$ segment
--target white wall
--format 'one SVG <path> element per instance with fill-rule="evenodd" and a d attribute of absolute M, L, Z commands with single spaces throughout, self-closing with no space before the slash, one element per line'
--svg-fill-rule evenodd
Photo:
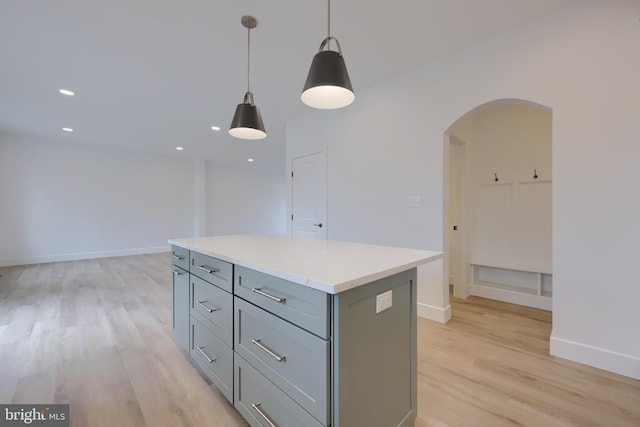
<path fill-rule="evenodd" d="M 206 235 L 250 234 L 286 234 L 286 189 L 284 172 L 276 172 L 259 169 L 250 164 L 245 167 L 231 167 L 207 162 L 205 187 L 206 199 Z"/>
<path fill-rule="evenodd" d="M 448 158 L 443 151 L 443 135 L 456 120 L 475 107 L 497 99 L 525 99 L 553 109 L 553 265 L 554 281 L 552 354 L 640 379 L 640 344 L 636 329 L 639 324 L 640 270 L 634 266 L 640 255 L 640 228 L 635 224 L 640 215 L 640 168 L 636 167 L 640 154 L 637 101 L 640 97 L 640 56 L 637 52 L 640 44 L 639 4 L 631 0 L 584 0 L 554 14 L 358 94 L 355 103 L 346 109 L 333 112 L 315 112 L 290 123 L 287 128 L 287 162 L 296 154 L 326 146 L 328 156 L 329 238 L 381 243 L 438 250 L 443 249 L 443 164 Z M 419 303 L 434 309 L 422 312 L 440 320 L 438 310 L 446 315 L 448 296 L 444 286 L 442 262 L 419 277 Z M 422 195 L 422 209 L 407 209 L 406 196 Z"/>
<path fill-rule="evenodd" d="M 247 233 L 283 234 L 286 230 L 286 213 L 285 180 L 283 174 L 251 168 L 221 166 L 202 160 L 168 156 L 151 155 L 139 152 L 5 134 L 0 134 L 0 266 L 158 252 L 169 250 L 167 239 L 196 236 Z"/>
<path fill-rule="evenodd" d="M 193 182 L 193 161 L 83 145 L 2 134 L 0 140 L 0 265 L 9 265 L 143 253 L 168 250 L 167 238 L 192 236 L 194 199 Z"/>
<path fill-rule="evenodd" d="M 552 141 L 551 112 L 541 107 L 519 103 L 498 102 L 481 108 L 462 119 L 471 121 L 465 136 L 469 182 L 465 184 L 468 220 L 466 226 L 471 259 L 496 264 L 528 266 L 541 271 L 551 270 L 552 260 L 551 219 L 551 193 Z M 455 176 L 449 175 L 452 181 L 450 185 L 455 184 Z M 451 200 L 456 199 L 452 189 Z M 455 129 L 450 132 L 455 135 Z M 535 172 L 537 179 L 533 178 Z"/>

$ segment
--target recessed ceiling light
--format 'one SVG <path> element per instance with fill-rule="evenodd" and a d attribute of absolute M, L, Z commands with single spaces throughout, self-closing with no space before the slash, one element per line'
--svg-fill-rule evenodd
<path fill-rule="evenodd" d="M 175 148 L 177 149 L 176 150 L 180 151 L 184 150 L 184 148 L 179 146 Z"/>
<path fill-rule="evenodd" d="M 248 162 L 252 162 L 256 161 L 252 158 L 250 158 L 246 160 L 248 160 Z"/>
<path fill-rule="evenodd" d="M 211 129 L 215 131 L 219 131 L 221 128 L 218 126 L 211 126 Z"/>
<path fill-rule="evenodd" d="M 74 96 L 74 92 L 67 89 L 59 89 L 59 92 L 64 95 L 69 96 Z"/>
<path fill-rule="evenodd" d="M 68 132 L 73 132 L 74 130 L 72 128 L 64 127 L 63 126 L 62 130 Z"/>

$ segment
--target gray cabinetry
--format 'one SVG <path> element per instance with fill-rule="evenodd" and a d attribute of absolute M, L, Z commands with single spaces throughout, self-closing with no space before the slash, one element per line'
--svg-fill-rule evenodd
<path fill-rule="evenodd" d="M 174 318 L 174 332 L 195 363 L 253 427 L 413 427 L 417 412 L 416 367 L 416 268 L 411 269 L 335 294 L 329 294 L 310 287 L 214 258 L 191 250 L 186 252 L 188 273 L 177 262 L 184 266 L 184 254 L 174 256 Z M 182 327 L 185 323 L 187 331 L 185 339 Z"/>
<path fill-rule="evenodd" d="M 233 264 L 205 255 L 190 251 L 190 330 L 191 338 L 189 352 L 191 357 L 205 374 L 229 401 L 233 403 L 233 364 L 234 358 L 233 347 Z"/>
<path fill-rule="evenodd" d="M 175 339 L 185 350 L 189 350 L 189 340 L 190 334 L 189 329 L 189 274 L 188 270 L 189 262 L 189 251 L 179 247 L 174 246 L 172 249 L 172 285 L 173 301 L 172 324 L 172 329 Z"/>
<path fill-rule="evenodd" d="M 186 249 L 176 246 L 172 246 L 171 251 L 172 264 L 183 269 L 184 270 L 189 271 L 189 264 L 190 250 Z"/>
<path fill-rule="evenodd" d="M 417 312 L 416 270 L 412 269 L 339 294 L 334 295 L 333 330 L 333 342 L 338 350 L 333 352 L 333 390 L 334 408 L 333 427 L 413 427 L 417 413 L 417 366 L 416 343 Z M 383 294 L 389 296 L 392 303 L 390 307 L 380 312 L 376 309 L 378 297 Z"/>
<path fill-rule="evenodd" d="M 193 275 L 191 277 L 191 302 L 190 304 L 191 316 L 196 318 L 205 324 L 229 347 L 233 347 L 233 296 L 229 293 Z"/>
<path fill-rule="evenodd" d="M 252 427 L 324 427 L 316 420 L 293 400 L 267 379 L 241 357 L 236 357 L 235 366 L 236 395 L 235 400 L 235 406 Z"/>
<path fill-rule="evenodd" d="M 242 267 L 235 267 L 234 329 L 235 371 L 235 407 L 255 426 L 273 426 L 392 427 L 412 427 L 417 414 L 416 387 L 416 270 L 412 269 L 333 295 Z M 387 303 L 379 307 L 382 296 Z"/>
<path fill-rule="evenodd" d="M 213 284 L 230 293 L 234 290 L 232 289 L 233 271 L 233 264 L 205 255 L 195 252 L 191 252 L 190 272 L 194 275 L 198 276 L 204 280 Z"/>
<path fill-rule="evenodd" d="M 326 293 L 243 267 L 237 266 L 235 273 L 235 295 L 240 297 L 321 337 L 327 339 L 330 335 L 330 320 L 327 314 L 330 302 L 330 295 Z"/>
<path fill-rule="evenodd" d="M 330 358 L 330 342 L 317 336 L 237 297 L 235 304 L 235 351 L 263 374 L 267 378 L 325 425 L 329 424 L 330 394 L 329 380 Z"/>
<path fill-rule="evenodd" d="M 192 316 L 191 320 L 192 336 L 190 355 L 201 369 L 206 376 L 210 379 L 229 401 L 233 403 L 233 361 L 234 359 L 233 350 L 221 340 L 211 331 L 206 323 L 198 320 L 198 318 Z"/>

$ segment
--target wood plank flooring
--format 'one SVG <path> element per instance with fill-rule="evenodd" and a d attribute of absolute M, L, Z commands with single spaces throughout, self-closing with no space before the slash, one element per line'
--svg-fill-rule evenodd
<path fill-rule="evenodd" d="M 0 403 L 70 403 L 71 426 L 80 427 L 126 427 L 195 426 L 230 427 L 247 425 L 224 398 L 203 379 L 174 341 L 171 334 L 171 281 L 170 258 L 168 254 L 149 255 L 0 268 Z"/>
<path fill-rule="evenodd" d="M 71 425 L 79 427 L 124 426 L 140 427 L 247 426 L 222 395 L 209 385 L 178 347 L 171 334 L 171 289 L 170 258 L 168 254 L 147 255 L 0 268 L 0 403 L 70 403 Z M 418 418 L 415 426 L 640 426 L 640 382 L 549 356 L 550 313 L 473 297 L 467 300 L 452 299 L 453 319 L 445 325 L 418 319 Z"/>
<path fill-rule="evenodd" d="M 476 297 L 465 300 L 452 298 L 452 320 L 444 326 L 419 318 L 418 354 L 419 419 L 415 426 L 640 426 L 640 381 L 549 356 L 549 339 L 551 332 L 551 313 Z"/>

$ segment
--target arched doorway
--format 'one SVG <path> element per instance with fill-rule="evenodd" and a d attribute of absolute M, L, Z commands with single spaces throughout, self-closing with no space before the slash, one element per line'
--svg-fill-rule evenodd
<path fill-rule="evenodd" d="M 503 99 L 489 102 L 471 110 L 454 122 L 444 135 L 444 198 L 443 209 L 445 258 L 444 263 L 444 280 L 453 285 L 454 296 L 462 298 L 475 295 L 547 310 L 551 310 L 552 285 L 551 244 L 551 136 L 552 112 L 548 107 L 518 99 Z"/>

